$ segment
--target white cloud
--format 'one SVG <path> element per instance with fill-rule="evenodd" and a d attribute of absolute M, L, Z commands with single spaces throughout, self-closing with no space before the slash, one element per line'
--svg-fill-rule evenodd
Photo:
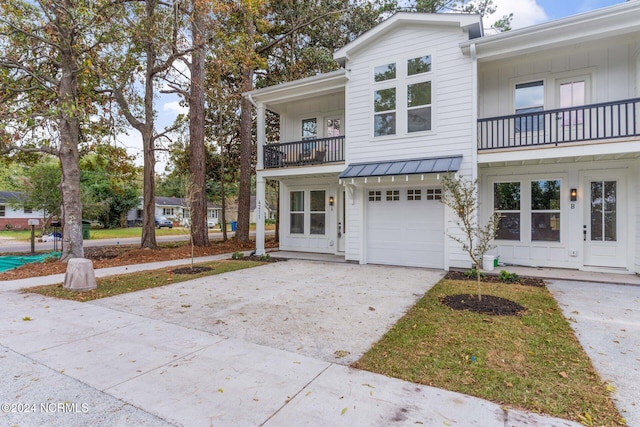
<path fill-rule="evenodd" d="M 164 103 L 162 108 L 164 112 L 165 111 L 173 112 L 177 115 L 178 114 L 187 114 L 189 110 L 186 106 L 182 106 L 179 101 L 174 101 L 172 102 L 168 102 Z"/>
<path fill-rule="evenodd" d="M 493 0 L 497 8 L 497 12 L 482 19 L 485 27 L 491 26 L 495 21 L 508 14 L 513 12 L 512 28 L 515 29 L 529 26 L 544 22 L 550 19 L 542 7 L 537 4 L 536 0 Z"/>

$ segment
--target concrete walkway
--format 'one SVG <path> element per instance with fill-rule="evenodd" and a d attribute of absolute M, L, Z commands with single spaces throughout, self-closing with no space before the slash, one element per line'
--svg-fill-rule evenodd
<path fill-rule="evenodd" d="M 293 260 L 80 304 L 17 291 L 23 286 L 63 281 L 57 277 L 0 283 L 0 366 L 0 425 L 41 426 L 165 426 L 326 426 L 451 425 L 480 426 L 578 426 L 571 422 L 505 408 L 484 400 L 349 368 L 347 364 L 356 359 L 386 332 L 444 273 L 431 270 Z M 131 266 L 96 272 L 100 276 L 152 267 Z M 167 267 L 168 263 L 158 263 L 152 268 Z"/>

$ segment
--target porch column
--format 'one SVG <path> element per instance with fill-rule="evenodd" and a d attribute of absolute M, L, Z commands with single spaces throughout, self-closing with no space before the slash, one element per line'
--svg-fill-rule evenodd
<path fill-rule="evenodd" d="M 265 141 L 266 143 L 266 130 L 265 126 L 266 120 L 265 121 L 266 111 L 263 102 L 257 102 L 256 106 L 257 122 L 257 128 L 256 132 L 257 140 L 257 159 L 256 170 L 263 170 L 264 166 L 264 154 L 263 156 Z"/>
<path fill-rule="evenodd" d="M 256 232 L 256 255 L 260 256 L 265 254 L 265 184 L 265 180 L 259 173 L 256 179 L 256 205 L 255 210 Z"/>

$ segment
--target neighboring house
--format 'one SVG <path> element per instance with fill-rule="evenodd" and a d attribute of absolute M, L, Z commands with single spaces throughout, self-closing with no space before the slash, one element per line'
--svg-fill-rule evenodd
<path fill-rule="evenodd" d="M 264 201 L 266 178 L 280 181 L 280 249 L 340 254 L 347 260 L 368 263 L 443 268 L 472 266 L 467 254 L 447 234 L 458 233 L 453 212 L 443 206 L 440 174 L 452 173 L 470 180 L 480 178 L 480 222 L 496 211 L 502 216 L 494 254 L 507 264 L 640 273 L 640 2 L 634 1 L 502 34 L 484 37 L 479 15 L 397 13 L 333 54 L 341 70 L 246 93 L 256 105 L 258 129 L 257 199 Z M 280 144 L 265 144 L 266 109 L 280 116 Z M 264 253 L 264 228 L 258 220 L 257 253 Z"/>
<path fill-rule="evenodd" d="M 11 229 L 24 229 L 29 227 L 28 222 L 31 219 L 38 219 L 41 227 L 44 223 L 44 213 L 41 211 L 36 211 L 24 206 L 22 193 L 6 191 L 0 191 L 0 230 Z"/>
<path fill-rule="evenodd" d="M 155 216 L 163 216 L 172 221 L 176 226 L 181 225 L 187 225 L 190 217 L 189 207 L 185 199 L 183 198 L 155 196 Z M 207 217 L 208 223 L 218 224 L 218 220 L 221 209 L 218 205 L 207 202 Z M 129 211 L 128 216 L 128 223 L 130 227 L 137 224 L 142 224 L 142 199 L 138 209 Z"/>
<path fill-rule="evenodd" d="M 277 208 L 273 208 L 269 202 L 265 200 L 264 204 L 262 205 L 264 214 L 263 217 L 264 219 L 275 220 L 277 213 Z M 238 211 L 238 200 L 236 199 L 231 206 L 227 207 L 227 214 L 225 218 L 227 222 L 232 221 L 237 221 Z M 250 196 L 250 222 L 255 224 L 256 220 L 256 207 L 257 205 L 256 200 L 256 196 Z"/>

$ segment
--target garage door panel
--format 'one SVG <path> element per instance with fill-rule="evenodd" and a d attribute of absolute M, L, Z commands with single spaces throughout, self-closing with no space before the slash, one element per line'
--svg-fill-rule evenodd
<path fill-rule="evenodd" d="M 444 268 L 444 231 L 443 206 L 439 201 L 429 200 L 406 200 L 406 190 L 400 192 L 400 201 L 369 201 L 367 212 L 367 262 L 385 264 L 439 268 Z"/>

